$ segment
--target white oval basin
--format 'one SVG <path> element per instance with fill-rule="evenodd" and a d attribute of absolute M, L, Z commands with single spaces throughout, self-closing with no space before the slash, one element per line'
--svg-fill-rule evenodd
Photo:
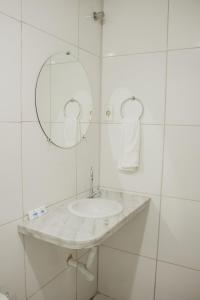
<path fill-rule="evenodd" d="M 122 206 L 119 202 L 113 200 L 109 200 L 104 198 L 88 198 L 84 199 L 71 202 L 68 206 L 69 211 L 73 214 L 81 217 L 90 218 L 103 218 L 108 217 L 115 216 L 122 212 L 123 207 Z"/>

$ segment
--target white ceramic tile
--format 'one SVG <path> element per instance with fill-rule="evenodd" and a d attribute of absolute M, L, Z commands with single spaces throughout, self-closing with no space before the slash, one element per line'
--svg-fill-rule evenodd
<path fill-rule="evenodd" d="M 91 282 L 87 281 L 87 280 L 83 274 L 79 271 L 77 273 L 77 300 L 88 300 L 92 298 L 96 293 L 97 287 L 97 255 L 92 265 L 89 269 L 89 270 L 95 277 L 94 281 Z M 81 258 L 79 262 L 86 263 L 88 255 L 87 254 Z"/>
<path fill-rule="evenodd" d="M 154 288 L 155 266 L 155 262 L 154 260 L 141 257 L 133 255 L 123 252 L 103 247 L 100 248 L 99 269 L 99 292 L 105 294 L 117 300 L 130 300 L 134 299 L 141 300 L 153 300 Z"/>
<path fill-rule="evenodd" d="M 119 231 L 117 232 L 104 242 L 104 246 L 105 245 L 126 251 L 134 254 L 138 254 L 146 256 L 153 258 L 156 258 L 157 248 L 158 230 L 159 212 L 160 202 L 160 198 L 155 196 L 151 198 L 150 205 L 143 210 L 137 217 L 132 220 Z"/>
<path fill-rule="evenodd" d="M 87 74 L 91 87 L 92 94 L 93 100 L 93 110 L 92 121 L 99 121 L 100 98 L 101 85 L 101 59 L 84 51 L 80 50 L 79 53 L 79 59 Z"/>
<path fill-rule="evenodd" d="M 0 173 L 0 179 L 1 183 L 0 188 L 0 195 L 1 193 L 0 204 L 1 207 L 0 212 L 0 224 L 3 224 L 7 222 L 18 218 L 22 216 L 22 204 L 21 181 L 21 161 L 20 148 L 21 142 L 20 125 L 16 123 L 0 123 L 0 138 L 1 142 L 0 153 L 0 166 L 1 164 Z"/>
<path fill-rule="evenodd" d="M 198 238 L 200 234 L 200 221 L 199 217 L 200 213 L 200 203 L 195 201 L 182 200 L 171 198 L 165 198 L 162 200 L 161 223 L 160 227 L 159 250 L 159 259 L 181 265 L 187 266 L 196 269 L 200 269 L 200 243 Z"/>
<path fill-rule="evenodd" d="M 90 179 L 90 168 L 93 167 L 94 173 L 94 186 L 97 186 L 99 182 L 99 129 L 99 125 L 97 124 L 91 123 L 87 134 L 87 138 L 81 142 L 77 148 L 77 189 L 78 193 L 85 191 L 89 189 Z"/>
<path fill-rule="evenodd" d="M 66 259 L 70 252 L 71 251 L 61 247 L 57 247 L 51 244 L 33 238 L 25 237 L 26 261 L 26 281 L 27 293 L 29 297 L 37 291 L 49 281 L 66 268 Z"/>
<path fill-rule="evenodd" d="M 102 108 L 102 118 L 104 121 L 109 120 L 115 122 L 120 120 L 120 108 L 122 101 L 131 96 L 135 96 L 141 100 L 144 106 L 144 114 L 142 118 L 142 122 L 157 124 L 163 123 L 164 119 L 165 86 L 165 73 L 166 55 L 163 53 L 155 53 L 153 54 L 144 54 L 106 58 L 103 61 L 103 80 L 102 97 L 103 101 Z M 138 115 L 138 103 L 128 105 L 133 109 L 131 116 Z M 108 120 L 105 113 L 108 107 L 110 107 L 112 114 Z"/>
<path fill-rule="evenodd" d="M 200 2 L 197 0 L 170 0 L 169 21 L 169 48 L 178 48 L 199 47 L 200 45 Z"/>
<path fill-rule="evenodd" d="M 101 186 L 128 190 L 137 192 L 141 192 L 149 194 L 159 194 L 160 192 L 161 171 L 162 159 L 163 130 L 162 126 L 153 125 L 141 126 L 141 132 L 142 140 L 141 144 L 140 167 L 138 171 L 134 173 L 123 173 L 118 170 L 118 163 L 120 144 L 120 137 L 121 131 L 120 124 L 106 124 L 102 125 L 101 150 L 101 177 L 100 181 Z"/>
<path fill-rule="evenodd" d="M 43 289 L 38 291 L 34 296 L 29 299 L 33 300 L 56 300 L 54 299 L 64 300 L 68 299 L 71 300 L 75 300 L 76 298 L 76 273 L 74 269 L 67 269 L 66 271 L 62 273 L 57 277 L 53 280 L 49 282 L 50 283 L 43 288 Z"/>
<path fill-rule="evenodd" d="M 24 262 L 24 253 L 23 249 L 22 240 L 19 236 L 17 229 L 18 222 L 14 222 L 16 223 L 11 223 L 0 228 L 0 270 L 0 288 L 4 289 L 5 291 L 9 291 L 12 297 L 11 300 L 25 300 L 25 285 Z"/>
<path fill-rule="evenodd" d="M 35 88 L 38 74 L 43 64 L 49 56 L 53 55 L 54 53 L 70 51 L 74 55 L 76 55 L 76 49 L 72 46 L 38 30 L 26 25 L 23 25 L 22 36 L 23 41 L 22 46 L 22 71 L 23 75 L 22 82 L 22 103 L 23 101 L 22 110 L 23 120 L 29 121 L 33 121 L 37 120 L 35 109 Z"/>
<path fill-rule="evenodd" d="M 0 66 L 1 64 L 0 73 L 0 80 L 1 84 L 0 95 L 0 121 L 20 121 L 20 58 L 20 23 L 8 17 L 1 14 L 0 17 L 0 41 L 1 45 L 0 50 Z"/>
<path fill-rule="evenodd" d="M 167 95 L 167 99 L 166 122 L 172 124 L 200 124 L 200 119 L 199 115 L 200 107 L 200 100 L 199 102 L 200 94 L 199 86 L 200 76 L 200 49 L 194 49 L 192 50 L 186 50 L 169 52 L 168 59 L 168 72 Z"/>
<path fill-rule="evenodd" d="M 0 11 L 12 17 L 19 19 L 21 18 L 21 0 L 0 0 Z"/>
<path fill-rule="evenodd" d="M 60 201 L 75 195 L 76 191 L 76 179 L 75 156 L 74 148 L 65 150 L 58 148 L 47 142 L 47 140 L 41 129 L 37 123 L 23 123 L 23 137 L 22 135 L 23 142 L 23 180 L 24 202 L 24 208 L 26 212 L 43 204 L 47 205 L 55 203 L 56 201 Z"/>
<path fill-rule="evenodd" d="M 166 39 L 168 0 L 154 0 L 150 1 L 146 0 L 126 0 L 122 1 L 108 0 L 104 2 L 104 9 L 106 16 L 104 27 L 103 44 L 103 55 L 109 55 L 110 53 L 117 54 L 125 54 L 129 53 L 153 51 L 158 50 L 162 50 L 166 48 Z"/>
<path fill-rule="evenodd" d="M 156 300 L 189 300 L 187 299 L 194 300 L 199 300 L 200 292 L 200 272 L 172 265 L 159 262 L 158 264 L 157 275 L 156 296 Z"/>
<path fill-rule="evenodd" d="M 93 16 L 93 12 L 98 12 L 102 10 L 102 0 L 80 0 L 79 24 L 79 46 L 97 55 L 101 55 L 101 35 L 102 29 L 101 22 L 97 21 L 94 21 Z"/>
<path fill-rule="evenodd" d="M 77 44 L 78 32 L 78 0 L 56 0 L 58 1 L 50 0 L 22 0 L 22 19 L 26 22 L 35 26 L 38 28 L 43 30 L 65 40 L 74 44 Z"/>
<path fill-rule="evenodd" d="M 200 188 L 199 184 L 200 168 L 200 162 L 199 158 L 200 148 L 200 140 L 196 137 L 200 137 L 200 127 L 172 126 L 167 126 L 166 131 L 165 153 L 164 158 L 164 167 L 163 190 L 163 194 L 176 197 L 181 198 L 191 199 L 200 201 Z"/>

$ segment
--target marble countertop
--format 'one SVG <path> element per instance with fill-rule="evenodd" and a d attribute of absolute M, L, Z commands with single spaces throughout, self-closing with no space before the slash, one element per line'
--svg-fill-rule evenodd
<path fill-rule="evenodd" d="M 23 234 L 63 247 L 70 249 L 78 249 L 89 248 L 100 244 L 111 235 L 118 230 L 131 219 L 136 216 L 139 212 L 147 206 L 150 200 L 148 197 L 135 195 L 130 193 L 117 192 L 101 189 L 101 196 L 105 198 L 118 201 L 123 206 L 123 210 L 119 215 L 112 217 L 95 219 L 93 218 L 85 218 L 76 216 L 70 213 L 68 209 L 68 204 L 75 200 L 67 200 L 62 204 L 51 210 L 45 215 L 35 220 L 22 222 L 18 227 L 18 231 Z"/>

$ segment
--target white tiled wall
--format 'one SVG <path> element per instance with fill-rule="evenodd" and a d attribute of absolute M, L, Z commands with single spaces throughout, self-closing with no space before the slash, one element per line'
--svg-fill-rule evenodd
<path fill-rule="evenodd" d="M 93 296 L 96 290 L 96 280 L 91 284 L 85 284 L 82 278 L 78 275 L 71 269 L 66 269 L 66 258 L 69 253 L 67 250 L 28 238 L 23 239 L 17 232 L 17 224 L 28 210 L 40 206 L 41 204 L 52 205 L 67 198 L 75 197 L 79 193 L 89 189 L 89 168 L 91 164 L 95 167 L 96 183 L 98 185 L 99 113 L 101 50 L 101 25 L 92 19 L 93 11 L 101 9 L 102 1 L 68 0 L 51 1 L 47 0 L 0 0 L 0 120 L 0 138 L 1 142 L 0 151 L 0 177 L 1 181 L 0 188 L 1 197 L 0 204 L 0 289 L 5 289 L 11 292 L 11 300 L 23 300 L 27 299 L 40 300 L 76 300 L 77 292 L 80 300 Z M 48 143 L 38 124 L 35 111 L 34 98 L 35 86 L 37 75 L 45 59 L 50 55 L 56 52 L 70 50 L 75 56 L 79 52 L 80 59 L 88 73 L 91 81 L 94 103 L 94 118 L 88 134 L 88 139 L 77 147 L 69 150 L 61 150 Z M 94 265 L 94 272 L 98 271 Z"/>
<path fill-rule="evenodd" d="M 199 284 L 200 280 L 199 239 L 200 189 L 199 185 L 200 167 L 199 143 L 200 127 L 199 106 L 200 52 L 200 2 L 196 0 L 104 0 L 104 9 L 106 16 L 103 34 L 103 60 L 101 125 L 100 181 L 102 186 L 148 194 L 152 199 L 150 207 L 141 213 L 136 219 L 107 240 L 100 249 L 98 290 L 116 300 L 199 300 L 200 296 Z M 99 23 L 93 21 L 92 13 L 102 8 L 102 0 L 0 0 L 0 64 L 0 135 L 1 139 L 0 156 L 1 167 L 0 176 L 1 181 L 0 220 L 0 287 L 6 288 L 19 300 L 31 299 L 36 300 L 88 300 L 96 290 L 96 281 L 89 286 L 81 274 L 77 274 L 65 265 L 65 257 L 68 251 L 31 239 L 22 239 L 17 232 L 17 225 L 22 216 L 30 209 L 42 204 L 51 205 L 84 191 L 88 189 L 88 177 L 90 165 L 95 167 L 96 184 L 98 184 L 99 128 L 99 111 L 101 52 L 101 28 Z M 88 134 L 88 140 L 72 150 L 62 151 L 48 144 L 37 123 L 34 105 L 34 92 L 36 77 L 44 60 L 51 54 L 66 49 L 77 55 L 77 45 L 79 49 L 79 57 L 87 70 L 92 84 L 94 103 L 94 118 Z M 143 101 L 145 111 L 142 120 L 141 168 L 133 175 L 121 174 L 117 171 L 119 131 L 120 126 L 119 111 L 120 101 L 133 94 Z M 112 117 L 109 121 L 105 117 L 105 109 L 114 103 Z M 93 271 L 96 272 L 97 264 L 93 264 Z"/>
<path fill-rule="evenodd" d="M 100 251 L 99 280 L 99 288 L 102 293 L 111 297 L 117 300 L 128 299 L 136 299 L 147 300 L 145 299 L 153 300 L 154 294 L 154 278 L 155 268 L 156 264 L 154 260 L 135 255 L 130 254 L 126 252 L 126 256 L 122 251 L 101 247 Z"/>
<path fill-rule="evenodd" d="M 200 106 L 199 102 L 200 62 L 200 1 L 192 0 L 164 0 L 160 1 L 134 0 L 104 0 L 104 7 L 106 18 L 103 33 L 103 57 L 101 137 L 101 164 L 100 185 L 114 189 L 125 190 L 147 194 L 152 198 L 150 207 L 144 211 L 135 219 L 106 241 L 100 250 L 99 267 L 99 291 L 115 300 L 141 300 L 145 299 L 164 300 L 200 300 L 200 284 L 200 244 L 199 240 L 200 230 L 200 187 L 199 183 L 200 173 Z M 138 172 L 130 175 L 121 173 L 117 170 L 120 134 L 119 134 L 120 122 L 119 112 L 121 100 L 133 95 L 141 99 L 144 105 L 144 111 L 141 128 L 142 132 L 141 165 Z M 106 119 L 105 113 L 107 108 L 111 109 L 111 119 Z"/>

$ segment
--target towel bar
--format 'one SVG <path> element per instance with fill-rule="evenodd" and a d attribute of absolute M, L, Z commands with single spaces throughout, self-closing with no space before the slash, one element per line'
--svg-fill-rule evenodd
<path fill-rule="evenodd" d="M 81 106 L 79 101 L 73 98 L 69 100 L 65 103 L 63 110 L 64 112 L 65 117 L 66 115 L 66 110 L 67 106 L 69 103 L 73 103 L 74 102 L 78 104 L 79 108 L 79 112 L 77 116 L 77 118 L 79 118 L 81 113 Z"/>
<path fill-rule="evenodd" d="M 141 112 L 139 118 L 140 120 L 144 112 L 144 108 L 143 104 L 140 99 L 139 99 L 134 96 L 132 97 L 130 97 L 126 99 L 121 103 L 120 112 L 121 117 L 124 118 L 124 116 L 123 109 L 125 104 L 130 101 L 136 101 L 140 104 L 142 109 L 141 108 Z"/>

